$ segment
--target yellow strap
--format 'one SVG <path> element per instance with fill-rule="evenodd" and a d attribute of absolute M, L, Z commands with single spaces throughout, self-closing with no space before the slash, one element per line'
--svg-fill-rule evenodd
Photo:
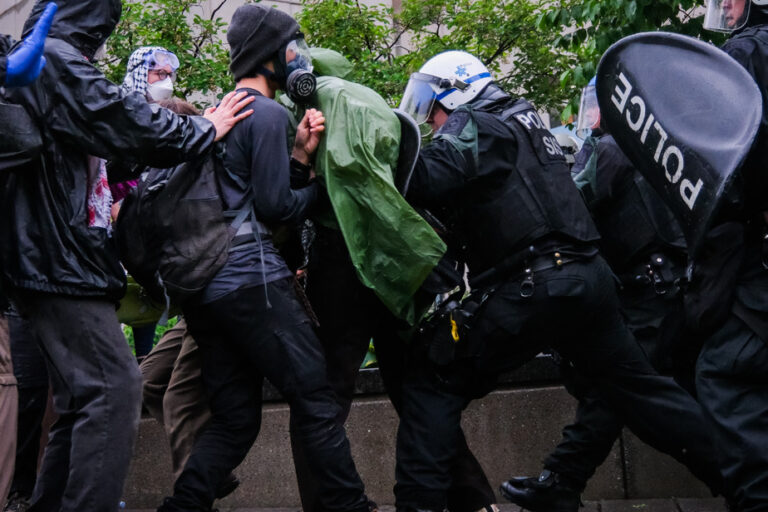
<path fill-rule="evenodd" d="M 458 342 L 459 340 L 459 335 L 458 326 L 456 322 L 453 318 L 452 313 L 450 318 L 451 326 L 451 332 L 454 342 Z"/>

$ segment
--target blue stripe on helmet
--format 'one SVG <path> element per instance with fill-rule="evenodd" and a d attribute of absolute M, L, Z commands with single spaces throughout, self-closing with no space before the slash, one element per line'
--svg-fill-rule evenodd
<path fill-rule="evenodd" d="M 466 84 L 470 84 L 478 80 L 491 77 L 490 72 L 485 72 L 473 76 L 464 81 Z M 437 95 L 436 100 L 440 101 L 441 100 L 454 92 L 459 90 L 456 88 L 452 88 L 442 92 L 441 94 Z"/>

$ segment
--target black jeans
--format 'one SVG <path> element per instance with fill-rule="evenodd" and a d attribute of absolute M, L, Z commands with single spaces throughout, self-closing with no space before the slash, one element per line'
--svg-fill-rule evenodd
<path fill-rule="evenodd" d="M 194 304 L 183 309 L 191 334 L 198 343 L 201 356 L 203 380 L 210 399 L 211 419 L 207 427 L 200 433 L 185 467 L 175 484 L 173 498 L 167 498 L 161 510 L 209 510 L 220 482 L 244 459 L 255 440 L 260 429 L 263 379 L 267 378 L 279 390 L 290 406 L 292 434 L 307 455 L 309 469 L 318 484 L 318 498 L 323 511 L 367 511 L 367 500 L 350 454 L 349 445 L 343 426 L 337 422 L 339 411 L 333 392 L 327 381 L 325 364 L 320 344 L 313 332 L 307 316 L 295 295 L 291 278 L 267 284 L 268 304 L 263 286 L 241 289 L 208 304 Z"/>
<path fill-rule="evenodd" d="M 457 362 L 448 372 L 425 371 L 424 365 L 410 372 L 405 388 L 402 418 L 397 441 L 396 502 L 398 507 L 440 509 L 445 508 L 445 492 L 451 482 L 447 470 L 455 453 L 461 412 L 472 399 L 460 392 L 462 385 L 477 387 L 477 381 L 523 363 L 550 346 L 571 362 L 578 371 L 593 381 L 601 396 L 621 419 L 644 441 L 693 468 L 705 481 L 716 481 L 719 471 L 711 455 L 714 449 L 709 426 L 699 405 L 670 378 L 658 376 L 626 327 L 620 315 L 611 272 L 600 256 L 588 261 L 570 263 L 559 269 L 545 270 L 533 276 L 534 288 L 531 296 L 521 290 L 521 279 L 513 278 L 501 283 L 480 311 L 466 340 L 468 357 Z"/>
<path fill-rule="evenodd" d="M 14 475 L 10 491 L 30 498 L 36 482 L 42 422 L 46 410 L 49 384 L 45 360 L 35 339 L 31 324 L 12 309 L 7 315 L 10 333 L 11 351 L 19 398 L 18 417 L 17 444 Z"/>
<path fill-rule="evenodd" d="M 59 418 L 51 429 L 40 472 L 37 479 L 30 511 L 76 511 L 113 512 L 119 503 L 131 458 L 140 415 L 141 391 L 141 377 L 135 360 L 117 320 L 114 304 L 105 300 L 56 296 L 39 293 L 23 292 L 16 301 L 21 313 L 28 318 L 45 359 L 53 393 L 53 404 Z"/>
<path fill-rule="evenodd" d="M 320 322 L 319 335 L 326 357 L 328 380 L 335 393 L 340 407 L 337 420 L 342 426 L 348 417 L 353 397 L 355 380 L 372 338 L 374 342 L 381 375 L 389 397 L 399 414 L 402 401 L 402 387 L 406 364 L 407 344 L 403 338 L 408 325 L 395 317 L 378 298 L 373 291 L 362 284 L 356 273 L 340 231 L 318 227 L 317 240 L 312 244 L 308 270 L 307 295 Z M 451 486 L 448 491 L 448 507 L 454 512 L 471 512 L 496 502 L 495 495 L 479 463 L 467 446 L 464 436 L 460 431 L 457 449 L 457 456 L 451 470 Z M 316 496 L 316 484 L 308 473 L 306 456 L 297 449 L 299 443 L 292 442 L 293 451 L 303 508 L 305 512 L 313 512 L 317 509 Z"/>

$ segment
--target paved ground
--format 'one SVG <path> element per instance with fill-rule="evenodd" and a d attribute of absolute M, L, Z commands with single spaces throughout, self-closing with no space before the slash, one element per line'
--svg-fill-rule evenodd
<path fill-rule="evenodd" d="M 718 499 L 650 499 L 648 500 L 616 500 L 593 502 L 587 502 L 580 512 L 726 512 L 727 510 L 722 500 Z M 237 508 L 235 509 L 219 509 L 219 512 L 301 512 L 293 508 L 273 508 L 269 509 L 247 508 Z M 499 506 L 501 512 L 521 512 L 525 510 L 509 504 L 503 504 Z M 393 506 L 381 506 L 380 512 L 396 512 Z M 149 510 L 128 510 L 125 512 L 153 512 Z"/>

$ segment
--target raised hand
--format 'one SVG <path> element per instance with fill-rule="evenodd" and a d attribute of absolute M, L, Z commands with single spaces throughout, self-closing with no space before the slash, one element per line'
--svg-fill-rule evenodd
<path fill-rule="evenodd" d="M 316 151 L 320 141 L 321 136 L 325 129 L 325 119 L 321 111 L 314 109 L 308 109 L 297 127 L 294 148 L 292 152 L 292 157 L 304 164 L 309 164 L 312 156 Z"/>
<path fill-rule="evenodd" d="M 37 78 L 45 65 L 46 61 L 43 52 L 46 38 L 49 31 L 58 6 L 51 1 L 46 7 L 37 21 L 31 34 L 21 42 L 18 47 L 7 56 L 5 86 L 12 87 L 19 87 L 29 84 Z"/>

